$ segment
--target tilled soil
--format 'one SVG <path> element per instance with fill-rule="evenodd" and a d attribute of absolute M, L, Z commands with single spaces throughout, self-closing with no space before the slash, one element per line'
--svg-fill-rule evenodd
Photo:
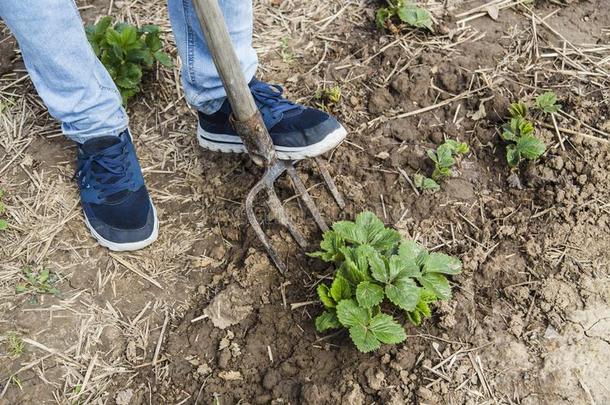
<path fill-rule="evenodd" d="M 332 2 L 336 15 L 332 37 L 288 41 L 296 61 L 273 52 L 262 57 L 264 79 L 286 84 L 290 95 L 310 104 L 315 88 L 336 83 L 342 87 L 342 102 L 330 108 L 349 130 L 348 140 L 329 156 L 334 176 L 349 205 L 342 213 L 324 191 L 314 170 L 305 161 L 299 165 L 318 203 L 331 219 L 350 218 L 368 208 L 408 238 L 416 238 L 429 248 L 461 257 L 464 273 L 452 278 L 454 299 L 436 306 L 434 316 L 417 329 L 406 322 L 407 341 L 369 355 L 357 352 L 346 333 L 317 335 L 312 320 L 322 309 L 315 301 L 315 287 L 332 273 L 332 268 L 297 251 L 288 234 L 259 212 L 290 267 L 284 277 L 275 270 L 246 226 L 241 200 L 260 172 L 244 157 L 226 157 L 204 152 L 169 175 L 181 151 L 195 151 L 194 140 L 183 136 L 195 127 L 190 113 L 180 105 L 178 120 L 139 106 L 132 113 L 132 128 L 143 129 L 161 121 L 161 135 L 169 138 L 171 148 L 153 148 L 143 136 L 136 144 L 147 162 L 161 162 L 146 179 L 159 203 L 167 252 L 153 251 L 145 270 L 160 279 L 179 262 L 178 277 L 159 294 L 151 283 L 141 282 L 144 293 L 133 291 L 128 271 L 113 284 L 114 296 L 134 294 L 125 302 L 115 305 L 130 320 L 137 319 L 146 300 L 156 295 L 165 302 L 181 302 L 176 311 L 156 312 L 150 320 L 151 336 L 140 340 L 103 329 L 100 346 L 107 359 L 132 371 L 127 379 L 114 375 L 98 397 L 113 403 L 326 404 L 470 404 L 481 403 L 570 404 L 610 402 L 610 322 L 610 288 L 608 277 L 610 258 L 610 151 L 606 142 L 562 132 L 561 144 L 554 130 L 539 126 L 536 130 L 550 148 L 537 163 L 526 163 L 513 173 L 506 164 L 499 132 L 511 100 L 528 99 L 551 87 L 557 92 L 564 111 L 601 131 L 610 131 L 608 87 L 544 69 L 533 75 L 531 21 L 520 10 L 502 9 L 497 22 L 486 16 L 470 21 L 473 37 L 454 29 L 459 13 L 475 6 L 470 4 L 438 16 L 437 36 L 406 32 L 404 38 L 380 35 L 371 22 L 375 4 L 353 5 L 341 15 L 342 2 Z M 549 3 L 536 4 L 536 15 L 545 16 L 559 8 L 546 22 L 577 43 L 608 45 L 606 2 L 574 2 L 562 7 Z M 447 138 L 464 140 L 472 149 L 439 193 L 416 193 L 402 174 L 432 171 L 426 152 Z M 293 199 L 285 204 L 315 242 L 320 236 Z M 84 289 L 97 275 L 84 269 L 69 281 L 75 290 Z M 274 0 L 262 8 L 267 12 L 296 17 L 297 11 Z M 558 127 L 591 134 L 584 125 L 558 114 Z M 538 25 L 540 53 L 545 39 L 560 47 L 557 38 Z M 92 256 L 97 269 L 112 266 L 100 252 Z M 294 194 L 289 181 L 278 185 L 284 199 Z M 257 14 L 257 28 L 280 23 Z M 7 394 L 10 403 L 19 403 L 23 395 L 13 388 Z M 404 112 L 415 112 L 411 117 L 391 118 Z M 111 294 L 100 291 L 99 305 Z M 418 108 L 443 104 L 425 113 Z M 190 239 L 190 227 L 199 233 L 196 240 Z M 29 392 L 26 403 L 34 403 L 36 396 Z M 168 99 L 164 87 L 160 99 Z M 192 196 L 177 200 L 172 195 Z"/>
<path fill-rule="evenodd" d="M 606 144 L 569 135 L 562 150 L 553 132 L 543 129 L 538 132 L 551 147 L 539 162 L 526 164 L 511 176 L 498 134 L 509 103 L 533 92 L 509 79 L 463 100 L 416 116 L 384 121 L 379 125 L 363 126 L 368 120 L 395 110 L 413 111 L 485 84 L 474 71 L 492 71 L 522 38 L 507 36 L 510 26 L 528 24 L 512 11 L 505 11 L 496 23 L 486 17 L 475 25 L 487 35 L 477 42 L 457 46 L 449 51 L 425 47 L 403 72 L 394 75 L 387 85 L 372 89 L 367 85 L 380 82 L 402 63 L 404 49 L 395 46 L 383 52 L 369 65 L 356 68 L 360 74 L 347 86 L 360 89 L 363 97 L 346 100 L 337 112 L 351 129 L 348 143 L 331 156 L 336 177 L 350 204 L 340 217 L 351 218 L 362 209 L 371 209 L 410 238 L 416 236 L 428 246 L 462 257 L 465 273 L 454 278 L 455 299 L 437 306 L 435 316 L 419 329 L 407 325 L 408 341 L 396 347 L 385 347 L 373 355 L 357 353 L 344 332 L 325 337 L 315 333 L 311 320 L 321 309 L 315 304 L 292 309 L 284 304 L 315 300 L 314 287 L 332 270 L 303 256 L 291 257 L 291 270 L 284 278 L 275 273 L 260 250 L 250 248 L 237 261 L 229 258 L 226 270 L 202 289 L 224 292 L 237 285 L 251 311 L 241 323 L 221 331 L 208 318 L 191 322 L 208 306 L 210 295 L 204 294 L 172 331 L 165 347 L 169 369 L 169 378 L 157 387 L 158 401 L 177 401 L 187 392 L 203 402 L 216 397 L 220 403 L 387 404 L 420 403 L 477 403 L 492 400 L 508 403 L 541 404 L 608 402 L 608 308 L 609 219 L 608 212 L 610 155 Z M 455 177 L 444 183 L 442 192 L 417 196 L 399 172 L 431 171 L 425 152 L 447 137 L 465 140 L 472 148 Z M 557 91 L 566 111 L 600 127 L 609 126 L 607 90 L 593 90 L 589 104 L 566 89 Z M 339 38 L 351 40 L 326 67 L 326 75 L 337 79 L 342 54 L 359 55 L 363 42 L 380 49 L 378 32 L 357 27 Z M 587 16 L 593 4 L 579 2 L 562 10 L 551 21 L 557 28 L 576 11 Z M 540 87 L 553 85 L 562 79 L 549 75 Z M 328 209 L 333 204 L 318 188 L 317 193 Z M 599 28 L 588 32 L 590 42 L 600 37 Z M 471 119 L 483 102 L 483 117 Z M 573 123 L 563 121 L 560 125 L 574 129 Z"/>

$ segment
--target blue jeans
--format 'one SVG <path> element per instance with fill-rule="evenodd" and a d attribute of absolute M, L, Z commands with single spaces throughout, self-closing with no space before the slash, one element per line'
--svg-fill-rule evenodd
<path fill-rule="evenodd" d="M 94 54 L 86 38 L 80 16 L 73 0 L 0 0 L 0 15 L 16 37 L 25 63 L 33 83 L 52 116 L 62 122 L 62 130 L 68 138 L 81 143 L 94 137 L 120 134 L 128 125 L 128 117 L 121 104 L 121 97 L 109 74 Z M 188 103 L 204 113 L 212 113 L 219 109 L 226 95 L 206 44 L 191 0 L 168 0 L 169 15 L 182 64 L 182 81 Z M 257 57 L 252 45 L 252 32 L 253 20 L 251 0 L 219 0 L 220 4 L 245 76 L 249 80 L 253 77 L 257 68 Z"/>

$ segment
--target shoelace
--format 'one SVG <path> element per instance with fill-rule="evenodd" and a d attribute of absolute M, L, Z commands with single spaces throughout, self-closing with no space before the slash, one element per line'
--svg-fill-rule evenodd
<path fill-rule="evenodd" d="M 97 153 L 82 159 L 77 169 L 75 176 L 82 187 L 88 188 L 92 187 L 99 191 L 98 196 L 102 199 L 128 188 L 132 176 L 129 170 L 128 150 L 126 142 L 122 142 L 106 148 Z"/>
<path fill-rule="evenodd" d="M 282 97 L 283 89 L 281 86 L 268 84 L 263 82 L 258 81 L 249 86 L 252 94 L 260 109 L 268 108 L 271 114 L 278 114 L 292 110 L 296 110 L 301 108 L 300 106 Z"/>

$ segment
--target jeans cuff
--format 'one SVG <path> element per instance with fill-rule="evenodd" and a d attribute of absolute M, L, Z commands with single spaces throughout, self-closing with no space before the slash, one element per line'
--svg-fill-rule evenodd
<path fill-rule="evenodd" d="M 197 107 L 197 110 L 204 114 L 209 115 L 216 113 L 222 106 L 224 102 L 226 99 L 226 97 L 216 99 L 207 101 Z"/>

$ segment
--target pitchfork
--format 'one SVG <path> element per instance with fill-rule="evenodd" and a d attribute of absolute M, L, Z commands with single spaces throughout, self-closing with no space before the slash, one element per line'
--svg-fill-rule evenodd
<path fill-rule="evenodd" d="M 289 230 L 292 236 L 301 248 L 307 248 L 307 243 L 303 235 L 288 216 L 274 189 L 274 183 L 283 173 L 287 172 L 300 196 L 310 212 L 319 228 L 324 232 L 328 229 L 318 209 L 302 181 L 296 172 L 293 161 L 278 160 L 273 143 L 260 114 L 242 71 L 217 0 L 194 0 L 195 9 L 214 62 L 222 81 L 233 111 L 231 122 L 236 131 L 243 140 L 248 153 L 254 163 L 265 168 L 265 173 L 259 182 L 255 184 L 246 197 L 245 204 L 247 218 L 275 265 L 283 275 L 286 271 L 286 265 L 268 239 L 255 215 L 253 205 L 256 198 L 264 189 L 267 194 L 269 207 L 275 219 Z M 344 209 L 345 203 L 326 167 L 325 162 L 317 157 L 315 160 L 325 182 L 339 207 Z"/>

